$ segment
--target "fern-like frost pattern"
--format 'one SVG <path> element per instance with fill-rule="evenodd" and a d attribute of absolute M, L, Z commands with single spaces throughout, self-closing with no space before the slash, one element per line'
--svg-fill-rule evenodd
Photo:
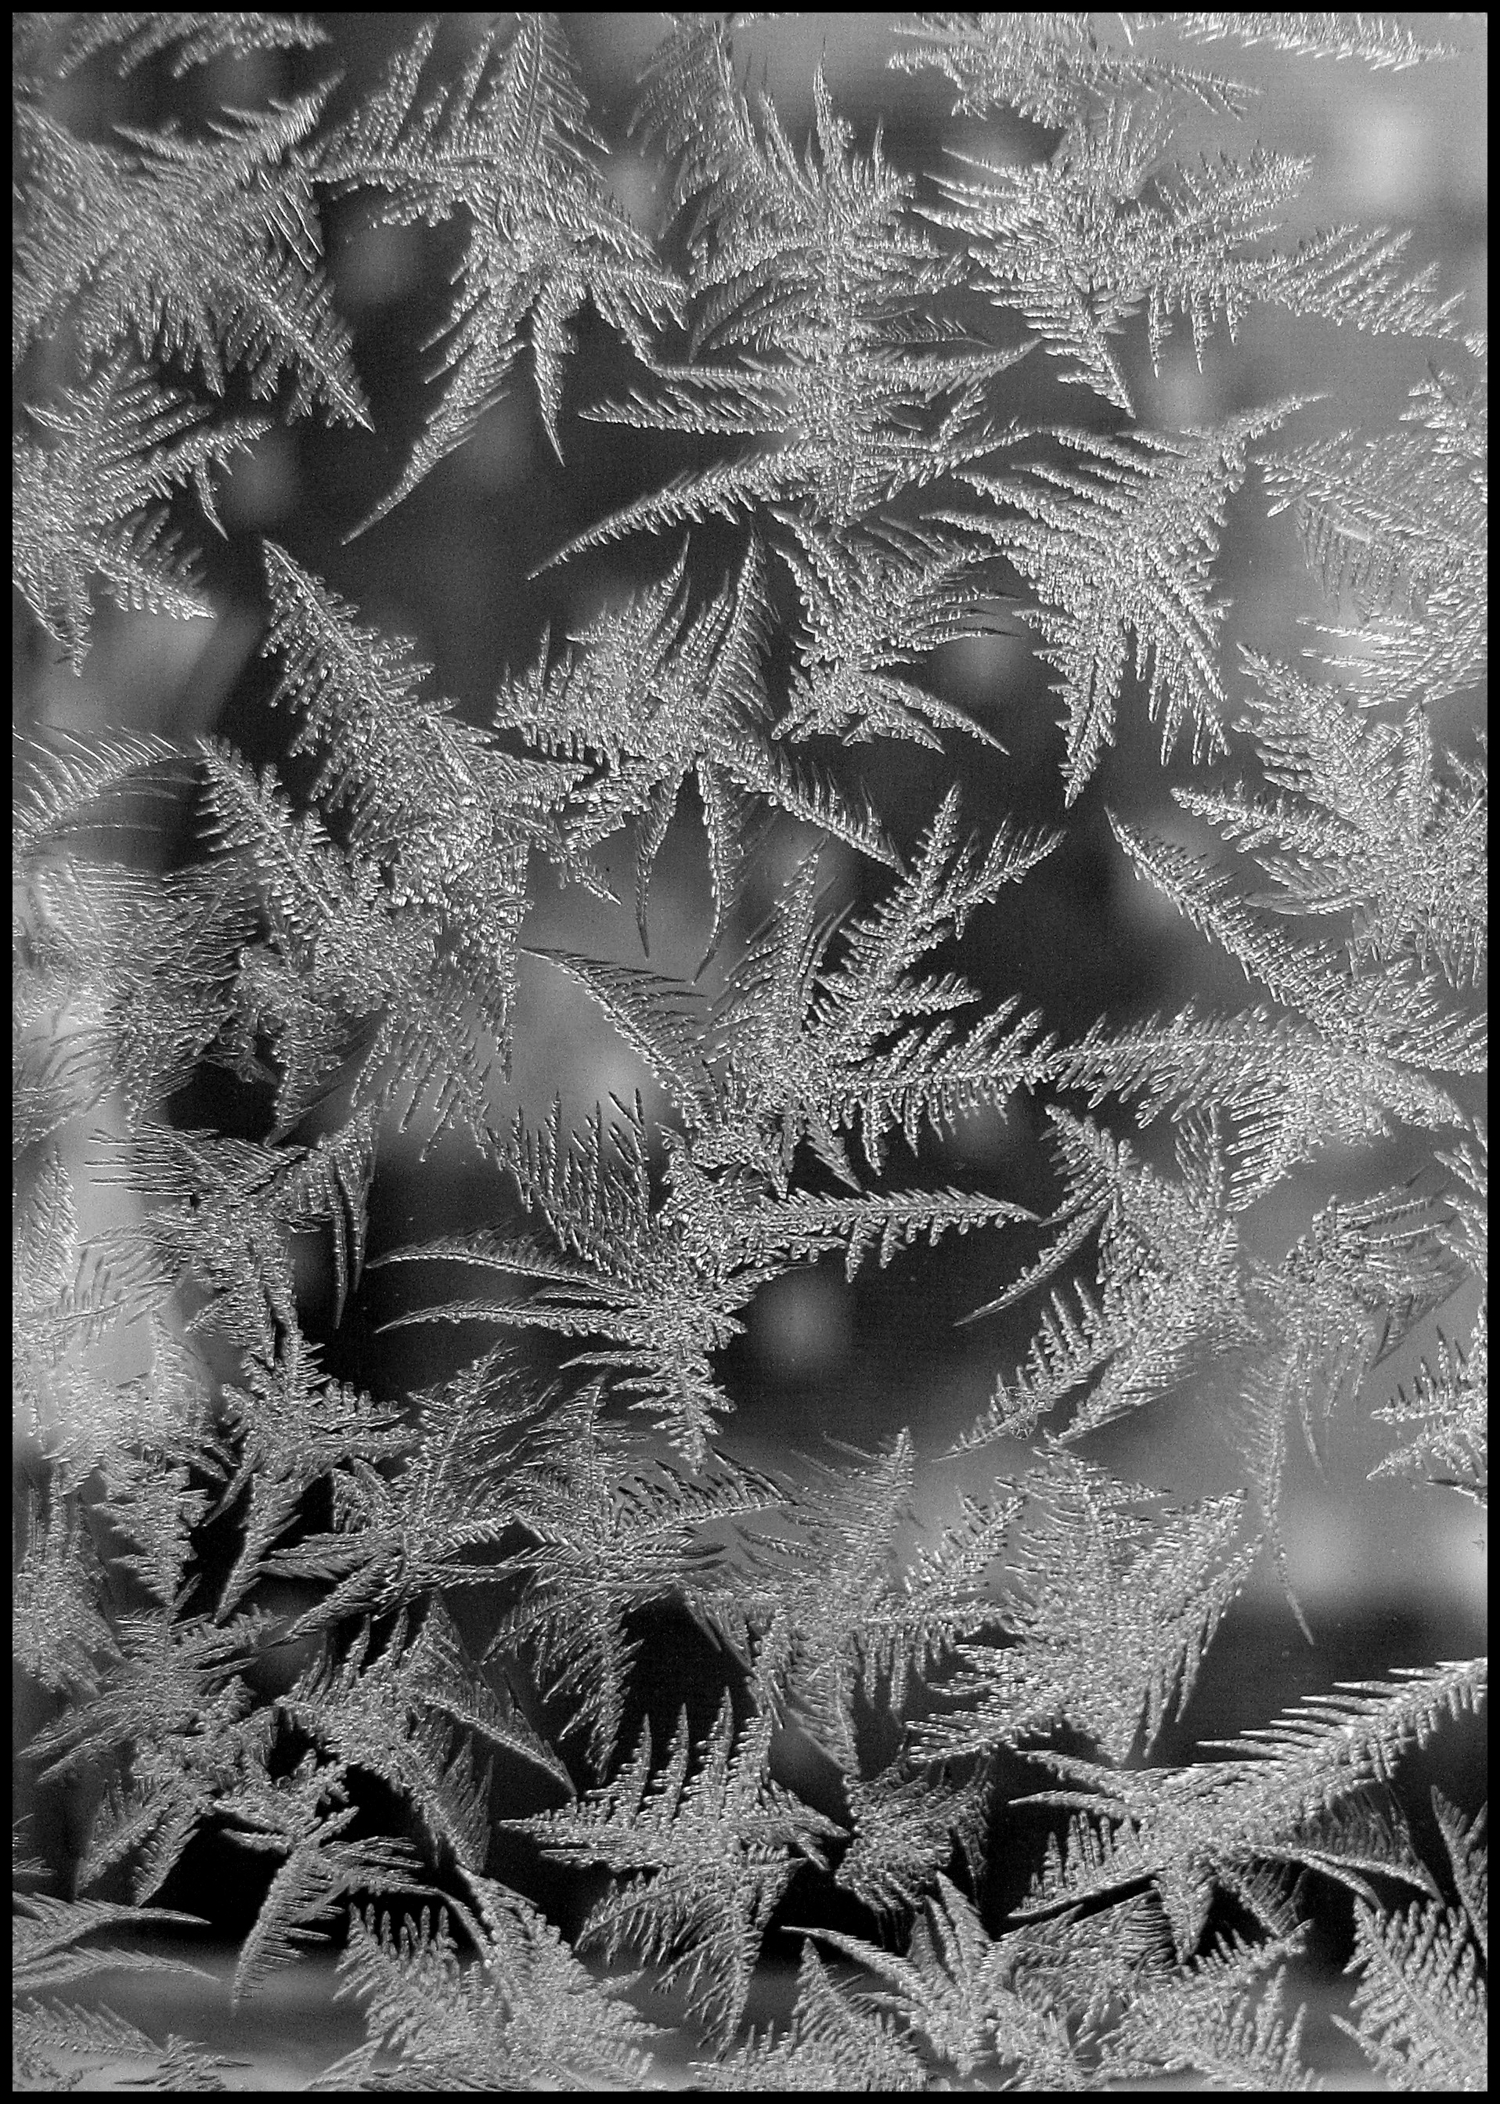
<path fill-rule="evenodd" d="M 1262 1565 L 1275 1612 L 1319 1634 L 1292 1581 L 1292 1452 L 1356 1409 L 1380 1432 L 1373 1477 L 1471 1516 L 1487 1499 L 1486 762 L 1451 730 L 1487 665 L 1486 341 L 1399 230 L 1290 226 L 1311 164 L 1259 145 L 1236 62 L 1406 72 L 1453 61 L 1474 20 L 1306 14 L 922 14 L 868 27 L 893 109 L 951 107 L 966 150 L 917 166 L 921 126 L 869 131 L 844 105 L 833 38 L 796 118 L 753 14 L 654 17 L 628 115 L 603 93 L 586 17 L 527 13 L 382 26 L 384 62 L 341 79 L 342 16 L 90 14 L 16 17 L 14 574 L 26 646 L 107 687 L 121 618 L 223 615 L 261 449 L 316 412 L 344 539 L 393 548 L 518 394 L 584 509 L 538 510 L 538 568 L 505 584 L 517 630 L 552 595 L 479 710 L 314 552 L 267 538 L 240 571 L 264 597 L 263 678 L 281 748 L 57 726 L 18 739 L 13 846 L 15 1649 L 28 1804 L 70 1803 L 67 1865 L 16 1853 L 14 2085 L 49 2090 L 119 2068 L 152 2090 L 228 2088 L 237 2064 L 92 2000 L 98 1978 L 191 1970 L 141 1940 L 204 1926 L 171 1902 L 204 1843 L 231 1850 L 261 1896 L 227 1982 L 235 2006 L 328 1939 L 366 2034 L 315 2090 L 637 2089 L 680 2079 L 707 2090 L 1307 2088 L 1305 1880 L 1339 1886 L 1354 1914 L 1343 2030 L 1389 2087 L 1469 2091 L 1487 2083 L 1486 1815 L 1435 1792 L 1414 1818 L 1407 1763 L 1470 1728 L 1488 1693 L 1482 1656 L 1385 1667 L 1181 1753 L 1209 1649 L 1228 1644 Z M 827 1264 L 855 1291 L 961 1236 L 977 1254 L 969 1346 L 1005 1352 L 946 1501 L 922 1425 L 754 1461 L 733 1451 L 746 1334 L 774 1282 Z M 1209 994 L 1069 1033 L 1006 980 L 1005 932 L 1064 870 L 1095 810 L 1097 853 L 1225 967 Z M 1345 429 L 1309 394 L 1219 396 L 1196 429 L 1150 428 L 1137 408 L 1187 344 L 1205 378 L 1267 311 L 1427 357 L 1392 430 Z M 340 316 L 341 232 L 359 219 L 449 244 L 426 391 L 401 422 L 364 391 L 367 319 Z M 1227 580 L 1231 516 L 1256 509 L 1301 552 L 1324 605 L 1283 660 L 1244 644 Z M 588 1115 L 520 1100 L 539 996 L 566 980 L 636 1071 Z M 1015 664 L 1026 641 L 1053 681 L 1060 831 L 990 793 L 1032 739 L 997 680 L 959 706 L 954 651 Z M 385 1180 L 407 1132 L 420 1158 L 468 1145 L 490 1210 L 400 1230 Z M 1190 1498 L 1109 1459 L 1170 1409 L 1210 1424 L 1231 1474 Z M 701 820 L 701 966 L 690 980 L 649 954 L 685 813 Z M 539 878 L 633 913 L 641 950 L 602 954 L 537 911 Z M 1018 1181 L 1018 1150 L 968 1146 L 1010 1116 L 1051 1136 L 1055 1180 Z M 1171 793 L 1144 805 L 1110 755 L 1153 725 Z M 603 500 L 580 465 L 612 429 L 641 448 Z M 449 1356 L 406 1388 L 375 1332 Z M 893 740 L 931 794 L 874 797 Z M 777 2020 L 762 1992 L 790 1936 L 801 1950 Z"/>

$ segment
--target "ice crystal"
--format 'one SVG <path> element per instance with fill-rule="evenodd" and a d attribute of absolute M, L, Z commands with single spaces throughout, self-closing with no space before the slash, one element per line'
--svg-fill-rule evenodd
<path fill-rule="evenodd" d="M 1487 953 L 1484 751 L 1451 727 L 1483 676 L 1486 644 L 1485 340 L 1383 228 L 1288 229 L 1309 169 L 1242 136 L 1236 50 L 1404 71 L 1452 55 L 1403 17 L 928 13 L 872 31 L 882 106 L 904 119 L 927 89 L 970 122 L 965 158 L 924 158 L 920 123 L 874 129 L 810 66 L 806 116 L 758 81 L 777 17 L 672 15 L 642 65 L 633 115 L 592 99 L 585 18 L 525 13 L 497 27 L 391 18 L 385 70 L 345 88 L 324 66 L 352 58 L 343 15 L 21 15 L 13 41 L 17 135 L 15 577 L 30 638 L 112 685 L 91 595 L 172 618 L 224 611 L 235 588 L 263 594 L 273 754 L 245 716 L 192 741 L 64 728 L 50 701 L 19 748 L 14 832 L 14 1591 L 27 1809 L 71 1836 L 64 1896 L 17 1898 L 15 2082 L 64 2089 L 104 2056 L 156 2089 L 219 2088 L 228 2064 L 57 1996 L 175 1960 L 93 1946 L 94 1931 L 198 1925 L 174 1898 L 200 1843 L 258 1859 L 260 1895 L 230 1995 L 257 1995 L 309 1942 L 344 1935 L 340 1991 L 363 2005 L 366 2042 L 324 2071 L 319 2089 L 645 2088 L 690 2054 L 702 2089 L 1068 2088 L 1189 2078 L 1299 2090 L 1310 2083 L 1291 1968 L 1303 1954 L 1302 1879 L 1352 1896 L 1356 1951 L 1346 2024 L 1374 2070 L 1396 2087 L 1480 2088 L 1486 2075 L 1484 1816 L 1434 1796 L 1446 1865 L 1423 1863 L 1402 1762 L 1464 1728 L 1488 1684 L 1482 1658 L 1392 1667 L 1159 1763 L 1265 1558 L 1307 1634 L 1285 1524 L 1292 1440 L 1359 1408 L 1387 1435 L 1372 1473 L 1421 1499 L 1486 1495 L 1485 1130 L 1476 1113 Z M 445 230 L 454 262 L 435 396 L 382 439 L 394 464 L 356 496 L 344 430 L 319 433 L 339 531 L 383 522 L 418 591 L 407 497 L 465 446 L 526 365 L 567 505 L 539 503 L 531 578 L 500 585 L 520 670 L 487 672 L 490 721 L 439 688 L 440 615 L 390 633 L 375 578 L 278 541 L 248 548 L 221 472 L 316 408 L 333 425 L 370 424 L 322 256 L 321 209 Z M 965 1342 L 1046 1290 L 962 1445 L 975 1478 L 945 1502 L 922 1425 L 819 1442 L 843 1418 L 810 1383 L 807 1452 L 737 1456 L 741 1347 L 766 1289 L 815 1264 L 868 1283 L 968 1236 L 986 1296 Z M 1010 929 L 1044 954 L 1096 778 L 1109 781 L 1096 852 L 1120 883 L 1149 885 L 1246 1005 L 1213 991 L 1064 1033 L 1008 983 Z M 1227 349 L 1253 309 L 1390 337 L 1391 357 L 1421 357 L 1397 429 L 1316 424 L 1310 397 L 1235 393 Z M 1030 633 L 1061 702 L 1062 833 L 995 788 L 1013 726 L 954 700 L 951 647 Z M 522 1096 L 545 1060 L 532 995 L 565 975 L 659 1089 L 578 1117 Z M 1225 545 L 1231 504 L 1297 538 L 1327 605 L 1291 661 L 1244 648 Z M 1227 1477 L 1188 1498 L 1109 1449 L 1167 1401 L 1225 1433 Z M 646 963 L 679 810 L 697 808 L 706 849 L 697 980 Z M 387 1175 L 404 1132 L 468 1140 L 484 1199 L 396 1226 Z M 631 853 L 639 954 L 534 915 L 544 874 L 596 901 Z M 1139 390 L 1175 331 L 1217 400 L 1205 429 L 1143 428 Z M 1141 707 L 1176 760 L 1169 804 L 1144 801 L 1109 751 Z M 623 426 L 640 441 L 602 499 L 579 483 L 577 418 Z M 795 2004 L 768 2028 L 758 1997 L 780 1938 L 803 1936 Z M 412 1379 L 378 1331 L 439 1352 L 462 1326 L 481 1343 Z M 227 529 L 210 567 L 182 550 L 188 499 Z M 635 2009 L 636 1988 L 678 1989 L 685 2042 Z M 598 384 L 586 360 L 588 308 L 626 376 Z M 1027 1134 L 1050 1131 L 1050 1196 L 1025 1168 Z M 966 1144 L 1012 1108 L 1016 1153 Z M 890 794 L 888 740 L 927 787 Z M 1025 1805 L 1057 1815 L 1028 1862 Z"/>

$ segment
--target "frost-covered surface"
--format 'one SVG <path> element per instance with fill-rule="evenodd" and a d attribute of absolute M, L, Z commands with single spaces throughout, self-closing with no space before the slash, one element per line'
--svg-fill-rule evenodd
<path fill-rule="evenodd" d="M 1486 1660 L 1434 1654 L 1270 1702 L 1195 1747 L 1177 1729 L 1235 1604 L 1268 1573 L 1289 1631 L 1313 1636 L 1286 1539 L 1294 1451 L 1358 1416 L 1379 1481 L 1472 1511 L 1485 1502 L 1485 753 L 1453 729 L 1485 668 L 1485 340 L 1399 232 L 1293 223 L 1309 168 L 1261 145 L 1235 59 L 1406 71 L 1455 58 L 1396 19 L 1345 16 L 914 16 L 890 25 L 881 105 L 953 110 L 973 150 L 932 167 L 852 122 L 814 65 L 800 128 L 746 73 L 757 18 L 653 17 L 632 112 L 590 106 L 571 16 L 428 25 L 372 76 L 334 82 L 316 17 L 95 15 L 18 18 L 16 585 L 73 675 L 88 673 L 102 597 L 176 620 L 215 615 L 204 565 L 182 551 L 186 491 L 222 533 L 221 490 L 288 420 L 317 416 L 351 455 L 340 588 L 276 537 L 254 548 L 268 719 L 249 738 L 47 728 L 23 744 L 16 829 L 16 1397 L 22 1456 L 16 1627 L 30 1795 L 17 1846 L 17 2081 L 127 2065 L 151 2087 L 632 2087 L 822 2088 L 1304 2087 L 1309 1897 L 1335 1890 L 1354 1916 L 1348 2036 L 1393 2087 L 1478 2088 L 1485 2080 L 1484 1814 L 1408 1783 L 1483 1707 Z M 916 1262 L 988 1252 L 969 1322 L 1029 1321 L 958 1440 L 970 1488 L 933 1514 L 927 1397 L 904 1397 L 904 1429 L 798 1456 L 737 1448 L 741 1337 L 776 1284 L 829 1261 L 853 1284 Z M 598 580 L 491 677 L 484 725 L 348 581 L 504 412 L 533 415 L 565 486 L 587 425 L 639 434 L 632 490 L 572 508 L 503 591 Z M 1199 938 L 1213 994 L 1073 1030 L 997 973 L 985 928 L 1018 921 L 1086 825 L 1113 870 Z M 182 1967 L 194 1864 L 239 1864 L 210 1903 L 249 1913 L 226 1980 L 235 2022 L 309 1971 L 303 1948 L 337 1931 L 341 2039 L 240 2072 L 216 2032 L 92 1983 Z M 325 269 L 320 217 L 359 205 L 375 229 L 441 243 L 449 280 L 420 407 L 392 425 Z M 1327 334 L 1318 392 L 1334 395 L 1349 331 L 1411 361 L 1399 422 L 1305 432 L 1315 393 L 1282 387 L 1160 429 L 1173 359 L 1209 370 L 1263 309 Z M 578 996 L 652 1084 L 578 1120 L 519 1091 L 542 980 Z M 1000 636 L 1030 645 L 1055 704 L 1048 796 L 1006 809 L 1005 712 L 955 703 L 940 666 Z M 1233 519 L 1292 520 L 1324 608 L 1281 657 L 1245 645 L 1223 577 Z M 411 1238 L 377 1204 L 408 1133 L 432 1175 L 470 1148 L 488 1218 Z M 1213 1429 L 1221 1472 L 1190 1489 L 1121 1464 L 1120 1431 L 1169 1404 Z M 1168 825 L 1098 805 L 1111 751 L 1146 723 L 1171 787 Z M 698 951 L 685 973 L 650 953 L 673 851 L 697 833 Z M 639 947 L 623 958 L 548 937 L 554 891 L 627 905 Z M 957 1144 L 1007 1114 L 1047 1134 L 1051 1179 L 1007 1188 L 1006 1154 Z M 877 792 L 893 746 L 938 786 L 923 804 Z M 90 132 L 76 83 L 114 75 L 120 123 Z M 89 1177 L 127 1194 L 107 1221 L 84 1214 Z M 621 379 L 588 394 L 584 337 Z"/>

